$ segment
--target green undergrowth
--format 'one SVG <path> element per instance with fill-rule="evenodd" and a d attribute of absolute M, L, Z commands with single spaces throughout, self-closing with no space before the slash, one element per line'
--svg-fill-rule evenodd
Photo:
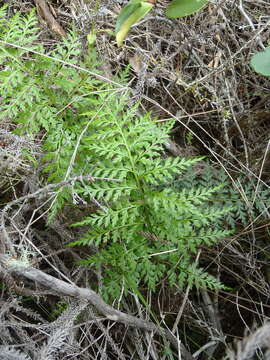
<path fill-rule="evenodd" d="M 225 206 L 231 207 L 231 211 L 226 214 L 223 219 L 229 227 L 234 228 L 238 225 L 245 227 L 249 225 L 253 222 L 267 223 L 269 216 L 268 212 L 270 205 L 270 191 L 259 179 L 247 177 L 243 175 L 239 175 L 232 180 L 228 176 L 225 171 L 221 169 L 217 170 L 207 162 L 204 162 L 203 170 L 200 169 L 199 174 L 193 171 L 188 171 L 185 177 L 175 181 L 170 185 L 177 191 L 184 187 L 188 190 L 198 186 L 206 187 L 210 184 L 213 186 L 223 185 L 211 200 L 212 203 L 219 208 L 223 208 Z"/>
<path fill-rule="evenodd" d="M 5 8 L 0 8 L 0 93 L 5 95 L 1 104 L 0 121 L 15 122 L 17 134 L 43 138 L 44 155 L 40 163 L 42 169 L 39 173 L 44 183 L 57 183 L 81 175 L 81 180 L 59 189 L 50 207 L 50 221 L 66 205 L 95 204 L 97 210 L 75 225 L 89 228 L 83 238 L 71 244 L 89 246 L 96 250 L 93 256 L 81 262 L 85 265 L 100 269 L 103 276 L 103 294 L 106 299 L 113 299 L 129 291 L 138 292 L 141 286 L 154 291 L 160 283 L 165 281 L 171 286 L 177 285 L 183 287 L 187 285 L 213 289 L 226 287 L 201 268 L 195 259 L 200 248 L 212 246 L 232 232 L 227 229 L 236 227 L 237 221 L 248 221 L 245 204 L 226 176 L 216 177 L 210 167 L 203 175 L 195 176 L 194 166 L 203 158 L 186 159 L 169 157 L 161 145 L 167 141 L 174 122 L 157 125 L 149 113 L 140 114 L 139 105 L 129 107 L 129 95 L 124 89 L 127 73 L 122 74 L 117 80 L 119 87 L 114 87 L 71 65 L 77 65 L 97 73 L 98 65 L 93 48 L 81 56 L 81 45 L 75 32 L 71 31 L 66 39 L 47 49 L 39 42 L 36 15 L 32 12 L 25 18 L 18 13 L 12 18 L 7 18 Z M 97 180 L 91 182 L 82 179 L 89 175 Z M 252 190 L 246 190 L 252 199 Z"/>
<path fill-rule="evenodd" d="M 225 206 L 219 209 L 213 206 L 207 206 L 208 200 L 223 186 L 193 188 L 188 191 L 184 188 L 177 192 L 168 185 L 168 181 L 174 179 L 202 159 L 188 159 L 167 157 L 163 152 L 162 144 L 168 140 L 168 134 L 173 122 L 158 127 L 148 115 L 138 116 L 136 108 L 126 109 L 125 102 L 115 99 L 107 108 L 103 107 L 102 116 L 91 122 L 89 135 L 82 141 L 87 152 L 92 154 L 93 177 L 116 178 L 116 182 L 101 181 L 77 188 L 77 192 L 85 199 L 90 195 L 89 200 L 93 197 L 100 203 L 100 209 L 76 225 L 88 225 L 90 230 L 84 237 L 72 245 L 94 245 L 100 249 L 96 254 L 83 262 L 87 266 L 103 267 L 105 276 L 104 284 L 111 297 L 119 296 L 122 290 L 133 290 L 143 283 L 151 290 L 155 290 L 157 284 L 166 277 L 170 285 L 178 284 L 182 287 L 186 284 L 212 288 L 223 287 L 214 278 L 195 265 L 194 258 L 200 245 L 210 246 L 227 235 L 230 231 L 213 226 L 230 210 Z M 87 114 L 91 120 L 92 114 Z"/>

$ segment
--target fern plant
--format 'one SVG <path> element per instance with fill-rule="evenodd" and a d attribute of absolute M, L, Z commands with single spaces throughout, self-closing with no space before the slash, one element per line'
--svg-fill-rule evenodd
<path fill-rule="evenodd" d="M 225 206 L 231 207 L 231 211 L 224 215 L 224 219 L 225 223 L 232 228 L 234 228 L 239 225 L 246 226 L 256 220 L 259 221 L 265 222 L 269 220 L 269 215 L 270 199 L 269 201 L 270 191 L 263 183 L 255 179 L 241 175 L 237 176 L 233 184 L 223 169 L 219 169 L 217 172 L 210 164 L 205 163 L 206 167 L 197 174 L 193 171 L 188 170 L 184 178 L 175 180 L 170 184 L 176 192 L 180 191 L 184 187 L 188 191 L 194 187 L 207 187 L 209 184 L 213 187 L 223 184 L 223 186 L 216 195 L 211 200 L 211 204 L 215 207 L 221 209 Z"/>
<path fill-rule="evenodd" d="M 7 5 L 0 9 L 0 94 L 2 95 L 0 107 L 0 122 L 14 122 L 16 126 L 15 133 L 21 135 L 27 135 L 33 138 L 42 136 L 45 155 L 43 160 L 44 174 L 46 174 L 46 181 L 57 183 L 69 176 L 82 174 L 84 155 L 72 165 L 70 161 L 79 137 L 84 128 L 82 113 L 91 108 L 98 105 L 95 98 L 95 92 L 107 91 L 110 86 L 83 71 L 79 71 L 71 65 L 79 66 L 83 63 L 83 68 L 91 68 L 92 73 L 98 73 L 97 68 L 99 64 L 95 57 L 94 48 L 81 57 L 81 44 L 75 31 L 71 31 L 66 39 L 46 50 L 39 40 L 39 30 L 37 26 L 37 20 L 34 10 L 24 17 L 18 12 L 11 19 L 7 15 Z M 72 198 L 72 189 L 64 188 L 59 191 L 52 207 L 51 217 L 66 203 Z"/>
<path fill-rule="evenodd" d="M 166 158 L 162 145 L 167 140 L 173 122 L 158 126 L 154 123 L 149 114 L 142 116 L 138 114 L 138 107 L 127 108 L 125 96 L 119 96 L 119 89 L 110 90 L 109 86 L 68 65 L 80 63 L 80 44 L 75 33 L 71 32 L 68 38 L 48 52 L 38 42 L 38 31 L 33 11 L 24 19 L 18 14 L 6 20 L 5 9 L 1 8 L 0 32 L 1 36 L 0 47 L 0 93 L 5 95 L 1 108 L 0 120 L 8 119 L 17 123 L 17 132 L 34 136 L 42 131 L 44 142 L 45 181 L 56 183 L 71 176 L 88 174 L 105 180 L 89 184 L 75 184 L 71 187 L 61 188 L 53 202 L 51 215 L 55 214 L 64 204 L 76 203 L 77 199 L 90 202 L 94 200 L 100 209 L 76 225 L 88 225 L 89 231 L 84 237 L 70 245 L 94 245 L 97 252 L 83 263 L 104 270 L 104 292 L 107 297 L 118 297 L 123 289 L 135 291 L 143 284 L 153 291 L 161 280 L 167 279 L 170 285 L 177 284 L 181 286 L 188 283 L 192 286 L 215 288 L 224 287 L 215 278 L 195 266 L 194 259 L 199 246 L 211 246 L 230 232 L 216 226 L 230 208 L 210 205 L 210 199 L 221 187 L 201 186 L 177 191 L 169 184 L 201 159 Z M 97 65 L 89 54 L 83 58 L 83 66 Z M 108 183 L 107 178 L 116 180 Z M 19 44 L 19 48 L 10 45 Z"/>
<path fill-rule="evenodd" d="M 85 260 L 83 264 L 103 268 L 106 294 L 113 297 L 120 295 L 122 289 L 135 291 L 140 284 L 145 284 L 149 289 L 154 290 L 159 281 L 167 277 L 171 285 L 176 284 L 182 286 L 187 283 L 201 287 L 223 287 L 213 277 L 196 268 L 193 261 L 198 248 L 203 245 L 210 246 L 228 234 L 227 230 L 216 229 L 210 226 L 230 210 L 205 205 L 220 187 L 198 187 L 187 191 L 183 188 L 178 194 L 167 183 L 181 174 L 201 159 L 188 159 L 165 157 L 162 151 L 162 144 L 168 140 L 168 134 L 174 122 L 159 127 L 155 124 L 149 115 L 139 116 L 136 108 L 126 109 L 124 100 L 114 96 L 104 105 L 98 117 L 93 118 L 93 111 L 84 114 L 92 120 L 89 126 L 89 135 L 83 138 L 82 146 L 89 154 L 90 163 L 92 167 L 91 175 L 95 177 L 114 178 L 119 181 L 114 183 L 102 182 L 94 183 L 88 186 L 79 186 L 76 191 L 83 199 L 94 198 L 100 205 L 100 209 L 77 224 L 89 226 L 90 230 L 83 238 L 70 245 L 95 245 L 98 250 L 96 254 Z"/>
<path fill-rule="evenodd" d="M 17 133 L 35 136 L 41 129 L 46 131 L 46 136 L 57 129 L 63 136 L 66 129 L 80 123 L 80 113 L 86 110 L 88 105 L 87 101 L 91 96 L 92 91 L 105 89 L 106 85 L 92 77 L 86 72 L 79 71 L 71 65 L 81 65 L 81 44 L 75 31 L 71 31 L 65 39 L 46 50 L 39 40 L 39 30 L 37 26 L 37 19 L 34 10 L 24 17 L 18 12 L 11 18 L 7 18 L 7 7 L 5 6 L 0 9 L 0 93 L 4 95 L 1 100 L 0 121 L 12 120 L 18 124 Z M 91 67 L 96 68 L 98 64 L 93 51 L 86 53 L 83 59 L 84 68 Z"/>

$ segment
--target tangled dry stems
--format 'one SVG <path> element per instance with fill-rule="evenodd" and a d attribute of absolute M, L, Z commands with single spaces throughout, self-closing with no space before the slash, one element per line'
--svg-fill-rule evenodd
<path fill-rule="evenodd" d="M 212 155 L 214 160 L 229 173 L 233 182 L 235 174 L 242 173 L 255 178 L 269 188 L 269 126 L 270 88 L 268 80 L 253 73 L 248 64 L 252 54 L 266 46 L 270 36 L 270 18 L 267 1 L 213 0 L 204 10 L 189 18 L 178 20 L 170 20 L 163 17 L 164 3 L 159 2 L 153 13 L 132 29 L 123 48 L 117 49 L 113 37 L 106 30 L 112 30 L 122 2 L 101 0 L 99 8 L 96 1 L 76 0 L 53 4 L 58 10 L 64 27 L 73 19 L 83 36 L 93 29 L 97 31 L 96 51 L 105 63 L 102 68 L 107 79 L 127 65 L 131 65 L 132 79 L 129 85 L 133 90 L 135 101 L 141 100 L 145 109 L 150 110 L 162 121 L 174 116 L 178 123 L 174 135 L 175 143 L 186 149 L 190 133 L 194 152 Z M 198 329 L 205 338 L 195 356 L 203 351 L 209 359 L 217 348 L 227 352 L 226 359 L 243 360 L 252 359 L 256 350 L 261 347 L 269 347 L 269 325 L 264 325 L 232 350 L 225 344 L 235 335 L 232 324 L 226 325 L 220 318 L 227 316 L 221 311 L 223 307 L 237 318 L 238 336 L 243 336 L 243 329 L 251 326 L 253 322 L 260 324 L 269 319 L 267 315 L 268 308 L 265 303 L 269 293 L 268 266 L 261 257 L 268 249 L 264 242 L 266 223 L 261 224 L 250 218 L 250 224 L 233 237 L 225 248 L 221 246 L 204 256 L 225 271 L 228 280 L 238 290 L 234 293 L 202 294 L 198 296 L 192 293 L 187 298 L 181 325 L 183 328 Z M 89 275 L 81 268 L 67 266 L 66 257 L 76 261 L 80 259 L 80 255 L 72 250 L 60 250 L 68 237 L 72 238 L 76 235 L 65 227 L 61 218 L 49 226 L 50 235 L 38 229 L 36 223 L 46 217 L 46 205 L 36 197 L 33 205 L 25 204 L 13 209 L 9 214 L 11 221 L 5 230 L 12 235 L 11 245 L 19 245 L 24 240 L 32 251 L 33 246 L 40 251 L 43 267 L 58 277 L 60 271 L 78 285 L 87 283 Z M 77 325 L 72 321 L 77 316 L 63 313 L 70 322 L 64 328 L 63 333 L 56 335 L 62 347 L 67 335 L 71 340 L 67 341 L 66 354 L 77 354 L 79 359 L 100 358 L 126 358 L 127 349 L 138 354 L 139 359 L 158 358 L 157 345 L 151 336 L 146 338 L 138 329 L 126 333 L 120 328 L 119 332 L 125 335 L 121 344 L 111 337 L 117 325 L 111 322 L 103 326 L 103 320 L 91 311 L 89 317 L 77 307 L 77 314 L 83 313 L 83 321 Z M 55 339 L 48 336 L 55 329 L 61 318 L 49 323 L 36 314 L 42 326 L 20 316 L 24 323 L 17 323 L 11 335 L 10 327 L 19 311 L 26 313 L 30 310 L 11 295 L 12 299 L 8 308 L 7 292 L 2 290 L 2 304 L 1 317 L 4 321 L 2 341 L 8 346 L 16 339 L 26 343 L 18 347 L 35 356 L 41 353 L 44 359 L 48 356 L 48 348 L 56 350 Z M 39 151 L 38 146 L 28 139 L 19 138 L 4 128 L 0 132 L 1 167 L 0 186 L 4 191 L 10 185 L 16 198 L 17 194 L 16 182 L 22 182 L 33 191 L 38 190 L 35 180 L 37 175 L 22 154 L 25 147 L 33 154 Z M 165 289 L 159 296 L 159 311 L 162 319 L 169 312 L 177 313 L 184 295 L 179 291 L 178 295 L 168 294 Z M 125 305 L 127 312 L 134 311 L 144 317 L 144 308 L 138 300 Z M 14 1 L 12 5 L 15 9 L 28 10 L 29 2 Z M 19 291 L 29 287 L 32 295 L 45 294 L 43 288 L 32 289 L 27 282 Z M 129 346 L 131 333 L 141 340 L 135 349 Z M 15 279 L 10 278 L 6 283 L 16 285 Z M 35 344 L 36 338 L 40 340 L 38 350 Z M 30 334 L 27 327 L 35 330 Z M 44 29 L 44 39 L 48 35 Z M 80 333 L 80 341 L 75 338 Z M 28 214 L 34 211 L 34 217 Z M 69 335 L 65 332 L 68 327 Z"/>

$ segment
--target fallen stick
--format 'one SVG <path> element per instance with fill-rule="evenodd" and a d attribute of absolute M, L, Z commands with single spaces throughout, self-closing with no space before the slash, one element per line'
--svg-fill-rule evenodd
<path fill-rule="evenodd" d="M 52 13 L 51 13 L 50 9 L 45 0 L 34 0 L 35 3 L 37 8 L 37 11 L 40 17 L 46 22 L 53 32 L 54 32 L 61 36 L 66 36 L 66 34 L 64 30 L 61 26 L 56 20 Z"/>
<path fill-rule="evenodd" d="M 182 360 L 195 360 L 193 356 L 189 353 L 182 343 L 168 330 L 159 327 L 153 323 L 125 313 L 115 309 L 106 303 L 104 301 L 96 292 L 88 288 L 83 288 L 79 287 L 74 284 L 63 281 L 45 273 L 44 272 L 33 267 L 30 264 L 6 255 L 0 255 L 0 264 L 5 272 L 7 272 L 11 275 L 22 276 L 36 282 L 58 294 L 64 296 L 69 296 L 74 298 L 87 300 L 95 309 L 107 319 L 117 322 L 120 322 L 126 325 L 153 332 L 166 338 L 175 348 L 180 350 Z"/>

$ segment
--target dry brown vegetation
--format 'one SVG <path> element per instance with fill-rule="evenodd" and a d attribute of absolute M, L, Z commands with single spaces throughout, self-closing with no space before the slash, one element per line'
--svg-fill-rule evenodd
<path fill-rule="evenodd" d="M 95 294 L 85 288 L 100 276 L 74 263 L 84 256 L 84 249 L 64 247 L 66 243 L 79 237 L 82 231 L 67 226 L 82 217 L 82 208 L 64 211 L 50 225 L 46 225 L 47 214 L 43 206 L 50 201 L 54 188 L 41 186 L 37 171 L 23 156 L 25 149 L 34 155 L 41 153 L 42 135 L 34 140 L 13 135 L 13 124 L 3 122 L 0 126 L 0 158 L 1 272 L 0 345 L 0 359 L 194 359 L 226 359 L 231 360 L 270 359 L 269 317 L 270 271 L 269 203 L 265 205 L 265 217 L 249 218 L 248 226 L 238 222 L 235 234 L 217 246 L 201 253 L 200 261 L 209 268 L 213 267 L 224 283 L 233 290 L 217 292 L 173 289 L 162 286 L 156 294 L 144 293 L 147 306 L 134 293 L 109 307 Z M 62 31 L 68 31 L 71 23 L 79 30 L 83 50 L 86 45 L 86 35 L 93 30 L 97 32 L 96 47 L 98 57 L 102 62 L 102 75 L 109 79 L 130 64 L 131 69 L 129 86 L 133 94 L 131 102 L 141 101 L 143 110 L 150 111 L 161 121 L 174 117 L 176 123 L 171 142 L 165 146 L 174 156 L 207 155 L 217 172 L 221 167 L 227 172 L 234 186 L 246 203 L 247 210 L 254 205 L 247 200 L 243 185 L 253 179 L 267 190 L 270 188 L 269 176 L 270 168 L 269 142 L 270 126 L 270 81 L 252 71 L 249 64 L 251 56 L 270 42 L 270 0 L 210 0 L 209 5 L 195 15 L 179 20 L 171 20 L 164 17 L 164 2 L 160 1 L 148 17 L 132 28 L 122 48 L 117 48 L 112 33 L 117 15 L 125 1 L 89 0 L 48 0 L 50 12 L 57 16 L 56 20 L 63 30 L 52 31 L 47 19 L 40 18 L 41 40 L 48 46 L 58 41 Z M 5 249 L 13 249 L 16 257 L 18 245 L 27 243 L 38 255 L 32 261 L 32 267 L 26 272 L 16 265 L 6 264 Z M 10 12 L 27 12 L 40 1 L 9 0 L 0 2 L 10 4 Z M 241 174 L 243 183 L 234 180 Z M 171 342 L 171 352 L 167 351 Z"/>

